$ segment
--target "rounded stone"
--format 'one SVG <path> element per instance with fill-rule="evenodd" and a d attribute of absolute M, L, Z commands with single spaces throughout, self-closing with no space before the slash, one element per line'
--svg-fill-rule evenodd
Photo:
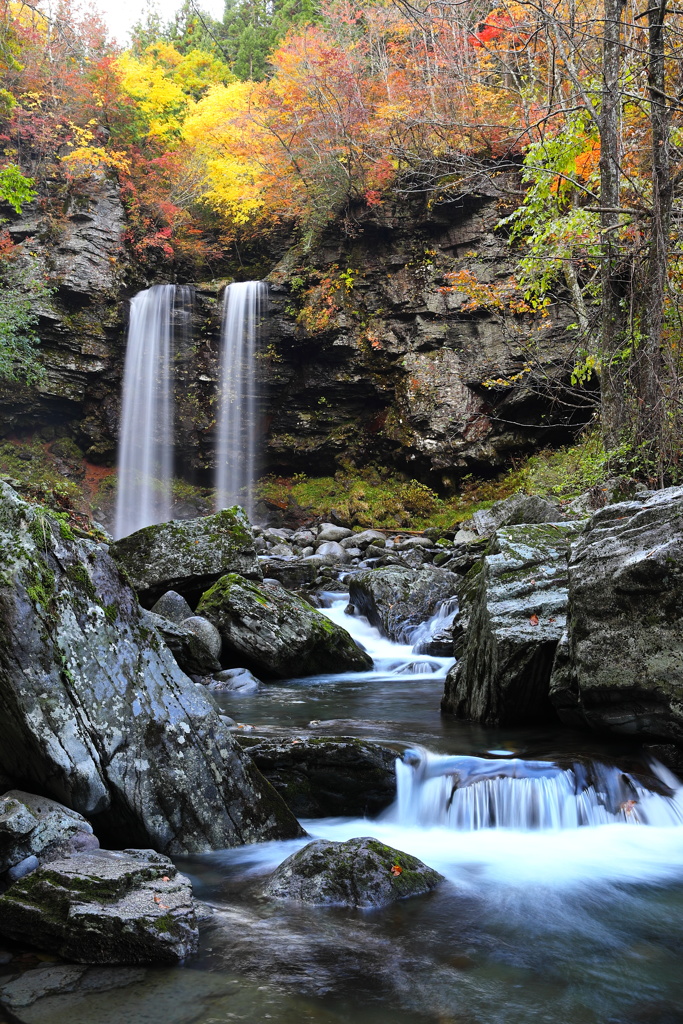
<path fill-rule="evenodd" d="M 156 602 L 151 610 L 155 614 L 163 617 L 177 624 L 181 623 L 193 614 L 192 609 L 184 597 L 172 590 L 163 594 Z"/>
<path fill-rule="evenodd" d="M 7 877 L 10 882 L 15 882 L 25 877 L 39 868 L 39 861 L 36 856 L 32 855 L 25 858 L 8 870 Z"/>
<path fill-rule="evenodd" d="M 217 628 L 207 619 L 202 616 L 194 615 L 183 620 L 181 625 L 195 634 L 202 642 L 213 657 L 220 658 L 222 647 L 222 643 L 221 636 Z"/>

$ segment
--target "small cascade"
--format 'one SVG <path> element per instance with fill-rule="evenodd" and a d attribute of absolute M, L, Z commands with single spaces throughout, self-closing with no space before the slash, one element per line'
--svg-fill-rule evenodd
<path fill-rule="evenodd" d="M 225 289 L 222 331 L 216 446 L 216 506 L 218 510 L 237 504 L 242 505 L 251 518 L 253 511 L 253 489 L 257 471 L 258 387 L 255 370 L 255 361 L 267 297 L 267 287 L 264 282 L 233 283 Z"/>
<path fill-rule="evenodd" d="M 171 519 L 173 460 L 173 392 L 172 369 L 174 350 L 174 320 L 178 312 L 186 313 L 191 308 L 192 292 L 188 286 L 158 285 L 139 293 L 131 300 L 130 319 L 124 371 L 121 422 L 117 463 L 118 483 L 114 534 L 117 539 L 148 525 Z"/>
<path fill-rule="evenodd" d="M 458 610 L 458 600 L 456 596 L 442 601 L 430 619 L 418 626 L 413 632 L 410 639 L 413 651 L 419 653 L 451 655 L 453 647 L 452 629 L 454 620 Z"/>
<path fill-rule="evenodd" d="M 417 749 L 408 751 L 397 762 L 397 801 L 389 813 L 398 825 L 424 828 L 441 827 L 463 831 L 498 828 L 521 830 L 564 829 L 617 823 L 663 826 L 683 826 L 683 792 L 674 776 L 659 764 L 652 767 L 654 789 L 647 788 L 640 779 L 613 766 L 600 763 L 576 763 L 567 769 L 550 762 L 524 761 L 516 758 L 491 760 L 468 756 L 439 756 Z"/>

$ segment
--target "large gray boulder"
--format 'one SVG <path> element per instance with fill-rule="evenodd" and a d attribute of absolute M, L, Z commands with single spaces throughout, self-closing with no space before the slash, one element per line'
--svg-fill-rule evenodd
<path fill-rule="evenodd" d="M 17 790 L 9 790 L 0 797 L 0 875 L 33 857 L 37 867 L 38 859 L 46 860 L 68 852 L 96 848 L 99 844 L 93 833 L 92 826 L 82 815 L 50 799 Z"/>
<path fill-rule="evenodd" d="M 170 650 L 182 671 L 193 676 L 204 676 L 220 670 L 220 662 L 194 630 L 190 629 L 183 624 L 174 622 L 150 611 L 143 610 L 143 620 L 152 629 L 156 630 Z"/>
<path fill-rule="evenodd" d="M 100 836 L 176 854 L 232 846 L 256 840 L 301 834 L 298 823 L 234 742 L 209 694 L 183 674 L 157 633 L 144 621 L 134 593 L 104 548 L 89 539 L 75 539 L 68 525 L 22 500 L 5 483 L 0 486 L 0 770 L 27 790 L 41 791 L 90 819 Z"/>
<path fill-rule="evenodd" d="M 149 607 L 166 591 L 173 590 L 192 601 L 224 574 L 234 572 L 251 579 L 261 579 L 262 575 L 254 547 L 254 539 L 250 524 L 242 509 L 236 506 L 206 517 L 172 521 L 146 527 L 119 540 L 110 547 L 110 554 L 125 570 L 142 603 Z"/>
<path fill-rule="evenodd" d="M 395 750 L 361 739 L 345 737 L 301 737 L 278 739 L 255 739 L 243 735 L 238 739 L 258 768 L 281 795 L 290 808 L 299 818 L 344 816 L 359 817 L 377 815 L 396 799 L 395 763 L 398 755 Z"/>
<path fill-rule="evenodd" d="M 495 726 L 523 725 L 546 721 L 555 717 L 549 697 L 550 676 L 556 649 L 566 624 L 567 588 L 567 558 L 570 542 L 576 535 L 578 524 L 516 525 L 498 530 L 489 554 L 471 570 L 465 578 L 460 595 L 460 610 L 454 625 L 456 663 L 447 676 L 441 710 L 461 718 Z"/>
<path fill-rule="evenodd" d="M 518 492 L 505 499 L 496 503 L 489 509 L 479 511 L 474 513 L 471 521 L 477 534 L 486 537 L 491 536 L 502 526 L 556 522 L 562 518 L 559 507 L 551 502 L 537 495 L 528 495 Z"/>
<path fill-rule="evenodd" d="M 85 963 L 139 963 L 159 961 L 179 961 L 198 949 L 197 916 L 189 880 L 179 873 L 170 859 L 150 851 L 125 851 L 121 853 L 99 850 L 53 861 L 13 885 L 0 899 L 0 934 L 16 942 L 28 944 L 70 960 Z"/>
<path fill-rule="evenodd" d="M 372 838 L 360 838 L 338 843 L 321 840 L 314 841 L 284 861 L 271 877 L 264 888 L 264 894 L 275 899 L 296 901 L 314 905 L 338 905 L 354 907 L 379 907 L 404 898 L 427 893 L 444 880 L 442 876 L 415 857 L 390 847 Z"/>
<path fill-rule="evenodd" d="M 372 659 L 358 647 L 348 632 L 331 621 L 301 598 L 285 590 L 279 583 L 266 581 L 258 585 L 236 574 L 227 574 L 202 596 L 196 612 L 216 625 L 223 640 L 225 658 L 231 651 L 240 664 L 245 664 L 259 675 L 281 678 L 335 672 L 368 670 L 372 668 Z"/>
<path fill-rule="evenodd" d="M 432 616 L 441 603 L 456 594 L 461 581 L 458 576 L 448 571 L 428 565 L 418 569 L 394 565 L 389 565 L 381 568 L 363 571 L 353 576 L 349 582 L 349 602 L 388 638 L 400 643 L 409 643 L 417 626 Z"/>
<path fill-rule="evenodd" d="M 569 627 L 557 655 L 551 683 L 551 698 L 561 718 L 567 724 L 679 743 L 683 741 L 683 488 L 672 488 L 600 509 L 589 521 L 574 548 L 569 565 Z"/>

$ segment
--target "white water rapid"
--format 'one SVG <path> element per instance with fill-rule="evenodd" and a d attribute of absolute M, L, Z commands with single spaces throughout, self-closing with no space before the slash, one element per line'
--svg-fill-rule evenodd
<path fill-rule="evenodd" d="M 267 297 L 267 287 L 263 282 L 252 281 L 230 284 L 225 290 L 221 342 L 220 381 L 218 404 L 216 445 L 216 510 L 237 504 L 242 505 L 251 517 L 253 510 L 253 491 L 257 468 L 258 405 L 259 398 L 255 362 Z"/>
<path fill-rule="evenodd" d="M 171 519 L 173 460 L 173 391 L 172 368 L 174 352 L 174 319 L 178 313 L 186 315 L 191 306 L 192 294 L 188 286 L 158 285 L 139 293 L 131 300 L 130 317 L 124 372 L 121 420 L 117 466 L 118 481 L 114 536 L 120 538 L 148 525 Z"/>

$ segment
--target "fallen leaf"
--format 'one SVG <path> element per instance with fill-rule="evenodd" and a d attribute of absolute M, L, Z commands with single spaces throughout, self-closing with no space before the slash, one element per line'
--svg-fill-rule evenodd
<path fill-rule="evenodd" d="M 632 814 L 634 810 L 637 805 L 637 801 L 633 800 L 628 800 L 620 803 L 620 809 L 623 810 L 626 815 Z"/>
<path fill-rule="evenodd" d="M 160 879 L 164 882 L 168 882 L 170 880 L 169 876 L 162 876 L 162 879 Z"/>
<path fill-rule="evenodd" d="M 161 902 L 161 898 L 159 896 L 155 895 L 153 898 L 155 903 L 161 908 L 164 909 L 170 909 L 169 907 Z"/>
<path fill-rule="evenodd" d="M 539 623 L 539 619 L 537 615 L 536 614 L 532 614 L 529 619 L 529 623 L 534 626 L 537 626 Z"/>
<path fill-rule="evenodd" d="M 391 871 L 392 875 L 397 876 L 398 876 L 403 873 L 403 869 L 397 864 L 394 864 L 396 865 L 392 866 Z"/>
<path fill-rule="evenodd" d="M 550 617 L 548 621 L 550 622 L 554 622 L 556 621 L 555 617 Z"/>

